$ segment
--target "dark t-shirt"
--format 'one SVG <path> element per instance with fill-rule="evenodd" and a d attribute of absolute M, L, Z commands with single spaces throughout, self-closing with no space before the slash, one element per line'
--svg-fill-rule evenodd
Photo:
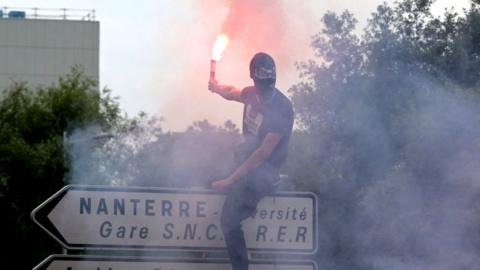
<path fill-rule="evenodd" d="M 241 95 L 244 104 L 243 121 L 243 133 L 245 142 L 240 149 L 239 157 L 241 162 L 247 159 L 253 151 L 259 147 L 265 137 L 269 133 L 277 133 L 283 135 L 282 138 L 266 161 L 255 170 L 252 174 L 270 174 L 277 178 L 280 167 L 286 159 L 288 149 L 288 145 L 293 126 L 294 115 L 291 103 L 287 97 L 276 88 L 272 98 L 263 103 L 257 95 L 257 91 L 254 85 L 243 89 Z"/>

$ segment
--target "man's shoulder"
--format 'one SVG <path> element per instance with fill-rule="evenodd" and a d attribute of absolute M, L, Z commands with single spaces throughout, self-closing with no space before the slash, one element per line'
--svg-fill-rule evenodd
<path fill-rule="evenodd" d="M 254 98 L 255 98 L 255 87 L 253 86 L 247 86 L 242 89 L 241 96 L 243 100 L 247 102 Z"/>
<path fill-rule="evenodd" d="M 288 110 L 293 112 L 293 107 L 291 102 L 289 98 L 278 89 L 276 89 L 278 95 L 275 104 L 276 102 L 276 106 L 278 106 L 282 108 L 284 110 Z"/>

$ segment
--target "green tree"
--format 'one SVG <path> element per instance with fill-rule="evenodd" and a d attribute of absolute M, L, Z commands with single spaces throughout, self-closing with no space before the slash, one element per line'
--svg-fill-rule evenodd
<path fill-rule="evenodd" d="M 0 259 L 0 268 L 30 269 L 51 253 L 60 252 L 59 246 L 34 224 L 30 218 L 31 211 L 48 197 L 65 185 L 70 167 L 69 159 L 64 146 L 64 137 L 72 133 L 76 128 L 83 127 L 94 123 L 106 130 L 120 123 L 122 119 L 116 100 L 111 98 L 109 90 L 104 90 L 100 95 L 95 81 L 86 78 L 80 68 L 73 68 L 71 73 L 59 79 L 57 84 L 47 87 L 32 89 L 25 83 L 17 83 L 4 91 L 0 104 L 0 210 L 3 215 L 1 225 L 3 249 Z"/>
<path fill-rule="evenodd" d="M 319 196 L 320 245 L 319 262 L 326 269 L 461 269 L 474 265 L 479 248 L 480 235 L 470 229 L 479 225 L 478 218 L 479 208 L 468 203 L 476 198 L 475 180 L 472 176 L 480 172 L 469 165 L 479 163 L 480 111 L 478 110 L 480 73 L 479 52 L 479 6 L 474 4 L 461 15 L 447 9 L 443 17 L 434 17 L 430 10 L 433 0 L 402 0 L 393 5 L 381 4 L 370 17 L 361 37 L 355 34 L 356 19 L 347 10 L 339 15 L 329 12 L 322 18 L 323 30 L 313 37 L 312 44 L 317 59 L 298 64 L 302 81 L 290 89 L 300 129 L 293 136 L 287 168 L 289 175 L 297 180 L 297 188 L 315 191 Z M 440 256 L 442 252 L 457 258 L 464 254 L 463 260 L 450 261 Z M 440 237 L 448 233 L 449 239 Z"/>

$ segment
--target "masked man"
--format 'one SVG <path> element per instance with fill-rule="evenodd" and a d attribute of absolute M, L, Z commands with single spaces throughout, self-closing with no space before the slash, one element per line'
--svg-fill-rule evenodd
<path fill-rule="evenodd" d="M 260 200 L 273 190 L 273 183 L 278 181 L 280 168 L 286 159 L 289 141 L 293 125 L 294 115 L 291 103 L 287 97 L 275 88 L 276 76 L 276 69 L 274 61 L 270 55 L 261 52 L 254 55 L 250 63 L 250 76 L 254 84 L 241 90 L 232 86 L 220 85 L 215 81 L 209 82 L 209 89 L 226 99 L 244 103 L 242 132 L 245 140 L 237 149 L 235 157 L 237 167 L 228 177 L 213 182 L 212 187 L 218 189 L 225 190 L 227 195 L 222 211 L 221 224 L 229 256 L 234 270 L 248 270 L 248 256 L 243 232 L 241 228 L 241 222 L 253 214 Z"/>

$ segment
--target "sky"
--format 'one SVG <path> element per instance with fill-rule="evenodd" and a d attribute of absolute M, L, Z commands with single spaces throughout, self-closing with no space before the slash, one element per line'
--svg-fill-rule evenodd
<path fill-rule="evenodd" d="M 230 37 L 230 42 L 217 66 L 217 80 L 221 83 L 242 88 L 251 84 L 248 71 L 249 61 L 255 52 L 262 51 L 272 54 L 277 64 L 277 86 L 284 94 L 294 84 L 300 81 L 294 62 L 307 60 L 313 57 L 310 45 L 311 37 L 321 30 L 320 18 L 328 11 L 341 12 L 347 8 L 359 20 L 358 29 L 362 29 L 368 17 L 383 0 L 301 0 L 159 0 L 123 1 L 105 0 L 101 1 L 87 0 L 80 1 L 66 0 L 2 0 L 2 6 L 13 7 L 61 8 L 74 9 L 96 9 L 96 18 L 100 23 L 100 88 L 110 88 L 114 96 L 118 96 L 121 108 L 131 117 L 142 111 L 149 115 L 163 118 L 162 127 L 166 130 L 181 131 L 195 121 L 206 120 L 219 126 L 229 119 L 240 126 L 242 104 L 226 101 L 207 90 L 212 45 L 217 34 L 225 31 Z M 452 6 L 459 11 L 470 4 L 470 0 L 437 0 L 433 7 L 434 14 L 441 14 L 444 8 Z M 386 0 L 388 4 L 395 0 Z"/>

